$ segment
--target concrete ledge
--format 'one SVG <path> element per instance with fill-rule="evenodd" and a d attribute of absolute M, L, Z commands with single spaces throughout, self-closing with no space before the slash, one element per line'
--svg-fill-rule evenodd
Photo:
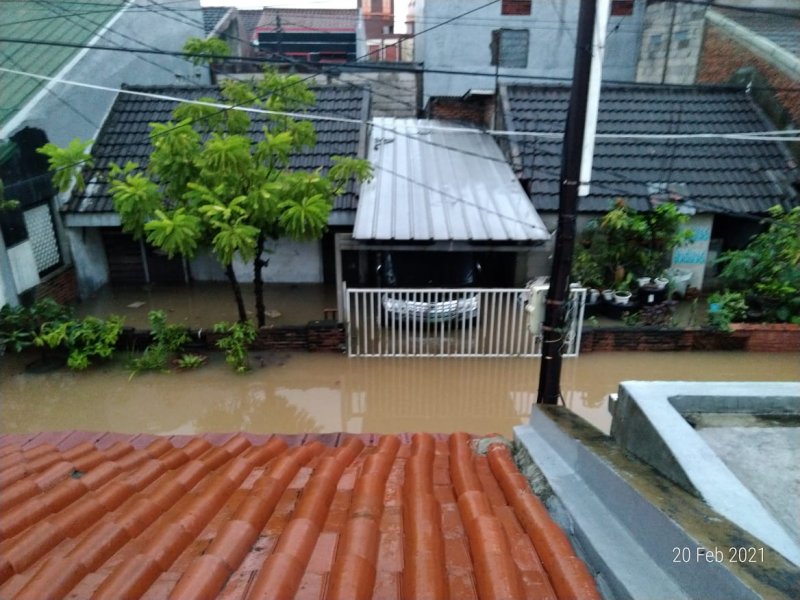
<path fill-rule="evenodd" d="M 692 403 L 691 398 L 698 398 L 693 407 L 717 412 L 733 408 L 740 409 L 743 401 L 764 397 L 768 398 L 765 408 L 784 407 L 794 399 L 794 404 L 800 408 L 800 383 L 748 383 L 644 382 L 630 381 L 621 383 L 619 396 L 614 408 L 611 436 L 626 450 L 654 467 L 663 475 L 687 490 L 703 498 L 715 510 L 771 546 L 795 564 L 800 564 L 800 548 L 755 496 L 733 473 L 684 418 L 680 411 L 686 411 Z"/>
<path fill-rule="evenodd" d="M 764 560 L 757 564 L 708 561 L 707 556 L 716 549 L 759 545 L 759 541 L 709 508 L 706 504 L 657 474 L 649 467 L 630 458 L 611 440 L 563 407 L 535 407 L 529 425 L 515 428 L 515 436 L 542 472 L 555 495 L 548 505 L 556 514 L 567 514 L 567 521 L 559 523 L 573 534 L 589 565 L 595 569 L 599 579 L 609 597 L 642 599 L 659 598 L 800 598 L 800 570 L 768 547 L 764 548 Z M 690 559 L 676 561 L 676 549 Z"/>

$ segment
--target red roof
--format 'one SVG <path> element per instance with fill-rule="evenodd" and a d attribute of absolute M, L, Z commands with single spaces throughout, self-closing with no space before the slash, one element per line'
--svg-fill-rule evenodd
<path fill-rule="evenodd" d="M 183 436 L 174 438 L 69 433 L 49 435 L 51 443 L 24 436 L 0 435 L 0 597 L 5 598 L 208 598 L 343 598 L 599 598 L 593 579 L 516 467 L 505 444 L 492 444 L 485 455 L 474 453 L 469 435 L 433 436 L 327 436 L 328 446 L 312 436 Z"/>

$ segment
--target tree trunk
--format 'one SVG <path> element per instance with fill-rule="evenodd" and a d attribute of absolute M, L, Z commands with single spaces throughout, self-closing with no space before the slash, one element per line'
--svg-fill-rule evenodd
<path fill-rule="evenodd" d="M 234 294 L 239 315 L 239 322 L 247 322 L 247 317 L 244 302 L 240 285 L 236 277 L 232 264 L 230 264 L 225 267 L 225 272 L 228 279 L 231 284 Z"/>
<path fill-rule="evenodd" d="M 264 301 L 263 276 L 262 271 L 269 263 L 269 259 L 263 259 L 264 246 L 266 241 L 266 237 L 263 231 L 260 232 L 257 240 L 256 255 L 254 261 L 254 291 L 258 328 L 264 327 L 266 323 L 265 306 Z"/>

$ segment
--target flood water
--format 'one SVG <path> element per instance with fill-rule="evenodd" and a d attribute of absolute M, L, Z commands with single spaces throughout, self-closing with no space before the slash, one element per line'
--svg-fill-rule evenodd
<path fill-rule="evenodd" d="M 416 431 L 512 434 L 512 427 L 528 420 L 538 385 L 539 359 L 357 359 L 335 354 L 265 354 L 255 356 L 256 369 L 245 375 L 234 375 L 217 353 L 201 370 L 166 374 L 148 373 L 129 379 L 129 373 L 117 362 L 77 374 L 62 370 L 46 374 L 25 373 L 23 361 L 15 356 L 0 357 L 0 432 L 27 432 L 75 429 L 131 433 L 178 434 L 242 431 L 259 433 L 346 432 L 386 433 Z M 718 353 L 592 353 L 564 361 L 562 389 L 567 406 L 607 433 L 611 421 L 605 405 L 606 394 L 616 391 L 619 380 L 684 380 L 779 381 L 800 380 L 800 353 L 772 354 Z"/>

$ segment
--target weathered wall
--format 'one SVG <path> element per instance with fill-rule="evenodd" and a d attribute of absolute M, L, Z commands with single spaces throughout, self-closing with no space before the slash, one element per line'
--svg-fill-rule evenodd
<path fill-rule="evenodd" d="M 579 1 L 575 0 L 563 0 L 558 2 L 532 2 L 531 15 L 502 15 L 500 1 L 426 33 L 415 40 L 415 61 L 424 63 L 426 69 L 465 71 L 482 75 L 425 73 L 423 89 L 425 101 L 429 96 L 461 96 L 471 89 L 495 89 L 495 67 L 491 65 L 491 31 L 502 28 L 530 30 L 527 68 L 499 68 L 500 84 L 523 83 L 531 81 L 507 77 L 513 75 L 549 78 L 572 78 Z M 644 13 L 644 2 L 636 2 L 633 16 L 611 17 L 608 30 L 614 32 L 608 39 L 603 77 L 612 80 L 634 81 Z M 458 3 L 447 0 L 425 0 L 416 6 L 416 27 L 420 30 L 486 4 L 483 0 L 462 0 Z"/>
<path fill-rule="evenodd" d="M 776 90 L 776 98 L 787 111 L 795 123 L 800 123 L 800 91 L 796 91 L 799 86 L 797 78 L 793 78 L 768 62 L 754 55 L 750 49 L 735 40 L 713 25 L 709 25 L 706 31 L 704 44 L 699 64 L 697 78 L 698 83 L 727 83 L 738 70 L 749 67 L 755 67 L 766 79 L 770 86 Z"/>
<path fill-rule="evenodd" d="M 85 298 L 109 282 L 109 270 L 105 252 L 99 230 L 95 228 L 65 228 L 72 253 L 73 261 L 77 274 L 78 290 L 81 297 Z"/>
<path fill-rule="evenodd" d="M 637 69 L 636 81 L 652 83 L 692 84 L 695 80 L 698 60 L 702 44 L 705 8 L 694 4 L 681 4 L 666 1 L 652 3 L 647 6 L 644 22 L 644 28 Z"/>
<path fill-rule="evenodd" d="M 71 264 L 60 268 L 44 277 L 36 287 L 35 292 L 36 299 L 50 298 L 61 304 L 68 304 L 78 300 L 78 283 L 75 269 Z"/>

